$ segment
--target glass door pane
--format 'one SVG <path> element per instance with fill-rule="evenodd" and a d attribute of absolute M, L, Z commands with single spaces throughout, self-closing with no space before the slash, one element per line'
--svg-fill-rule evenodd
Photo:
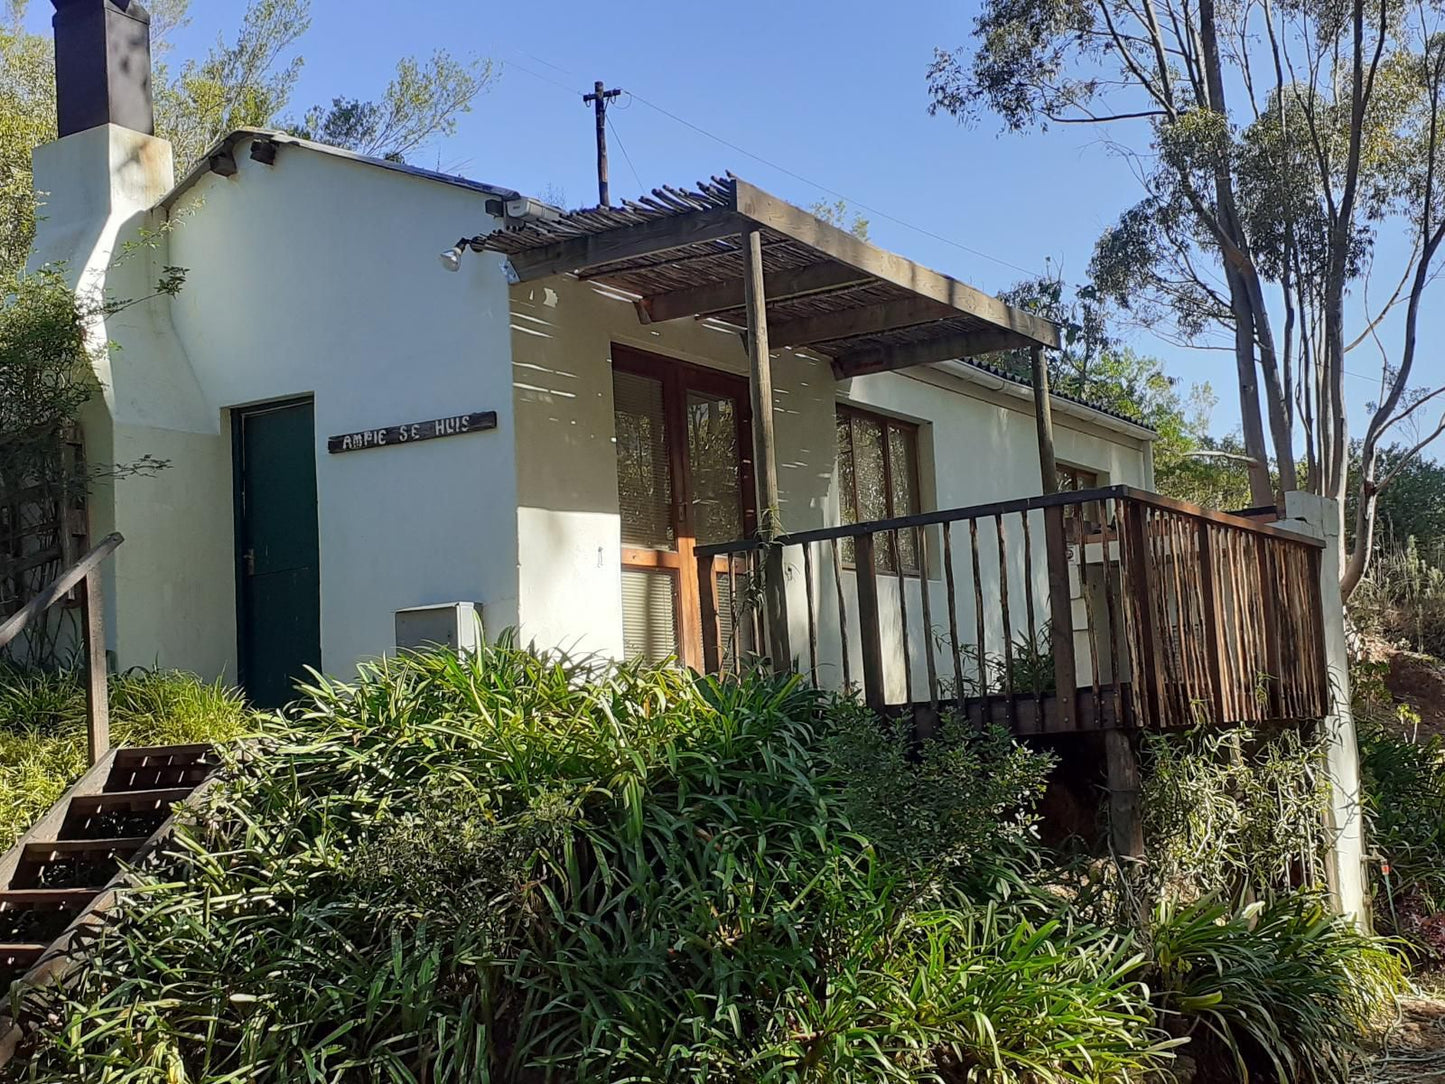
<path fill-rule="evenodd" d="M 676 530 L 672 520 L 673 486 L 662 382 L 656 379 L 621 371 L 614 371 L 615 430 L 618 460 L 618 482 L 622 543 L 626 547 L 675 550 L 677 542 Z"/>
<path fill-rule="evenodd" d="M 738 408 L 733 397 L 690 390 L 687 394 L 686 418 L 693 519 L 696 545 L 706 545 L 733 541 L 743 538 L 743 500 L 738 442 Z"/>

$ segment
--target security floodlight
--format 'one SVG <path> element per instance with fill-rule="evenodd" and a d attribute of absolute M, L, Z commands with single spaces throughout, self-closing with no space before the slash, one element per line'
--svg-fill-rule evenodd
<path fill-rule="evenodd" d="M 439 254 L 439 259 L 443 267 L 450 272 L 455 272 L 459 270 L 461 259 L 466 243 L 465 237 L 451 248 Z"/>

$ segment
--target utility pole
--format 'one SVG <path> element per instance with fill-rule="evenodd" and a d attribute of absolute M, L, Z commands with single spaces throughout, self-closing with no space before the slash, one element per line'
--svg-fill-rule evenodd
<path fill-rule="evenodd" d="M 600 206 L 610 206 L 610 202 L 606 137 L 606 112 L 609 101 L 622 93 L 620 88 L 604 89 L 605 83 L 599 80 L 594 83 L 594 93 L 583 95 L 583 103 L 593 105 L 596 119 L 597 168 L 598 176 L 599 202 Z"/>

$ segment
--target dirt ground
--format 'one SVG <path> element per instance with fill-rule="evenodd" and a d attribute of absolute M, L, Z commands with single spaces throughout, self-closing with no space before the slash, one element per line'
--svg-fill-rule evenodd
<path fill-rule="evenodd" d="M 1364 1067 L 1358 1078 L 1359 1084 L 1445 1084 L 1445 1000 L 1408 999 L 1401 1004 L 1400 1019 L 1387 1035 L 1384 1049 Z"/>

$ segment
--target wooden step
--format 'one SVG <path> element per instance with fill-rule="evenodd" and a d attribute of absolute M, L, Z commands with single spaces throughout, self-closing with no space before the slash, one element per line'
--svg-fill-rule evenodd
<path fill-rule="evenodd" d="M 78 910 L 88 906 L 100 890 L 93 888 L 74 888 L 52 889 L 31 888 L 0 890 L 0 911 L 20 907 L 49 910 Z"/>
<path fill-rule="evenodd" d="M 216 768 L 210 745 L 197 744 L 188 746 L 122 748 L 117 751 L 112 767 L 103 788 L 107 792 L 131 791 L 175 787 L 182 785 L 198 785 Z"/>
<path fill-rule="evenodd" d="M 104 839 L 69 839 L 27 843 L 23 850 L 22 861 L 40 863 L 59 857 L 128 857 L 141 847 L 148 837 L 142 836 L 133 836 Z"/>
<path fill-rule="evenodd" d="M 51 887 L 103 887 L 119 872 L 120 861 L 134 855 L 146 841 L 146 835 L 120 838 L 85 839 L 31 842 L 24 845 L 8 887 L 15 889 Z"/>
<path fill-rule="evenodd" d="M 216 768 L 211 756 L 211 747 L 204 744 L 193 746 L 153 746 L 117 750 L 116 757 L 105 782 L 104 791 L 150 791 L 168 786 L 196 785 Z"/>
<path fill-rule="evenodd" d="M 19 970 L 28 968 L 37 961 L 44 952 L 47 946 L 39 943 L 0 943 L 0 968 Z"/>
<path fill-rule="evenodd" d="M 89 816 L 99 813 L 122 812 L 137 812 L 153 810 L 169 810 L 169 806 L 190 796 L 194 790 L 194 786 L 177 787 L 113 792 L 76 796 L 71 800 L 70 813 Z"/>

